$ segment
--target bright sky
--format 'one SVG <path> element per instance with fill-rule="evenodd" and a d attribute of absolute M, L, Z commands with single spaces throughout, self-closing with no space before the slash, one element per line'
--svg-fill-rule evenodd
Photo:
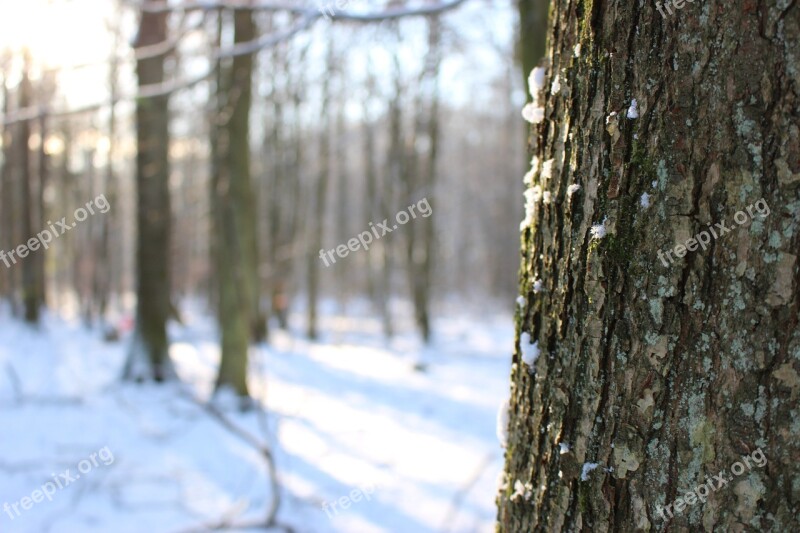
<path fill-rule="evenodd" d="M 108 84 L 107 64 L 113 44 L 108 24 L 116 20 L 117 0 L 0 0 L 0 51 L 12 50 L 19 59 L 22 47 L 29 47 L 37 65 L 62 68 L 89 63 L 97 63 L 92 67 L 72 71 L 67 68 L 58 74 L 59 94 L 66 97 L 69 109 L 107 100 Z M 447 15 L 448 24 L 456 28 L 464 47 L 460 55 L 450 55 L 443 65 L 442 94 L 448 100 L 462 104 L 492 98 L 490 94 L 476 94 L 476 86 L 488 84 L 491 77 L 497 75 L 502 67 L 487 41 L 489 37 L 497 43 L 505 43 L 510 39 L 514 22 L 513 2 L 509 0 L 470 0 L 455 12 Z M 404 34 L 401 52 L 406 67 L 417 68 L 424 51 L 424 35 Z M 134 88 L 132 53 L 125 52 L 124 44 L 120 52 L 127 61 L 121 65 L 122 91 L 129 95 Z M 372 47 L 362 38 L 351 51 L 351 63 L 358 71 L 359 57 Z M 134 31 L 135 20 L 129 4 L 124 22 L 124 39 L 130 39 Z M 380 78 L 388 75 L 378 63 L 376 67 Z M 381 41 L 382 37 L 374 34 L 374 40 Z"/>
<path fill-rule="evenodd" d="M 0 48 L 18 51 L 25 45 L 30 49 L 35 58 L 49 66 L 62 66 L 104 59 L 108 54 L 110 43 L 104 21 L 110 14 L 114 5 L 113 1 L 81 0 L 0 0 Z"/>

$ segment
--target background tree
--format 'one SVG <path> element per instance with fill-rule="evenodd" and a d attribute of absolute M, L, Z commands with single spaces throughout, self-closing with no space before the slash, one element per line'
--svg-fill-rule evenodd
<path fill-rule="evenodd" d="M 517 56 L 523 71 L 523 76 L 525 80 L 533 68 L 537 66 L 545 54 L 546 40 L 548 25 L 548 14 L 552 3 L 547 0 L 516 0 L 519 14 L 519 30 Z M 532 95 L 528 95 L 529 100 Z"/>
<path fill-rule="evenodd" d="M 234 56 L 227 69 L 221 71 L 223 83 L 217 88 L 217 96 L 220 107 L 216 119 L 221 121 L 216 149 L 221 164 L 214 169 L 212 176 L 212 193 L 215 215 L 215 248 L 219 298 L 218 315 L 222 337 L 222 354 L 216 387 L 231 386 L 239 396 L 248 396 L 247 381 L 248 349 L 251 338 L 261 339 L 265 333 L 263 329 L 264 318 L 259 308 L 257 227 L 255 215 L 256 198 L 251 180 L 249 135 L 252 92 L 253 58 L 251 53 Z M 252 9 L 234 10 L 234 44 L 248 43 L 255 38 L 256 28 Z"/>
<path fill-rule="evenodd" d="M 547 58 L 550 68 L 534 98 L 543 108 L 543 119 L 532 127 L 536 141 L 527 219 L 522 232 L 521 304 L 517 318 L 519 335 L 511 378 L 510 419 L 505 469 L 507 485 L 498 498 L 500 531 L 793 530 L 797 525 L 798 427 L 795 420 L 800 343 L 797 251 L 800 247 L 800 147 L 798 131 L 800 80 L 794 73 L 800 30 L 799 7 L 770 1 L 734 12 L 718 0 L 690 5 L 663 18 L 654 5 L 624 0 L 587 4 L 558 0 L 553 4 Z M 730 481 L 684 511 L 658 511 L 722 471 Z M 768 463 L 735 478 L 730 470 L 734 463 L 760 448 Z M 687 240 L 712 226 L 720 233 L 704 247 Z"/>
<path fill-rule="evenodd" d="M 136 166 L 137 202 L 137 238 L 136 271 L 137 294 L 136 329 L 124 373 L 126 379 L 162 381 L 171 377 L 174 372 L 169 358 L 166 326 L 170 313 L 170 277 L 169 273 L 171 216 L 169 186 L 169 96 L 164 93 L 153 96 L 140 96 L 136 102 L 136 121 L 137 143 Z M 162 44 L 167 40 L 168 11 L 142 11 L 138 34 L 134 45 L 136 49 Z M 164 52 L 138 57 L 136 71 L 140 90 L 163 83 L 165 78 Z M 154 6 L 167 4 L 159 1 Z"/>

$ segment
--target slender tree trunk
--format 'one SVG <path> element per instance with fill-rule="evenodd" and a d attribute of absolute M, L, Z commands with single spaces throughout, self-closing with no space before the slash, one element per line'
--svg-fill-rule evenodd
<path fill-rule="evenodd" d="M 343 243 L 352 237 L 352 231 L 349 226 L 350 221 L 351 203 L 350 195 L 352 188 L 349 183 L 349 166 L 347 129 L 345 117 L 346 83 L 342 65 L 346 60 L 346 56 L 342 55 L 337 58 L 337 68 L 335 72 L 339 87 L 337 93 L 336 118 L 334 127 L 336 175 L 337 187 L 335 221 L 338 237 L 337 241 Z M 346 314 L 346 309 L 352 286 L 352 268 L 340 268 L 335 270 L 336 280 L 336 289 L 338 296 L 340 313 Z M 334 75 L 333 71 L 329 72 L 329 76 Z M 357 260 L 354 256 L 353 261 Z"/>
<path fill-rule="evenodd" d="M 11 168 L 13 129 L 3 125 L 2 132 L 2 166 L 0 170 L 0 250 L 7 252 L 13 248 L 14 220 L 13 213 L 15 196 Z M 4 297 L 9 303 L 13 303 L 15 287 L 13 281 L 13 273 L 10 267 L 11 263 L 7 258 L 3 260 L 8 262 L 8 266 L 4 263 L 0 268 L 0 279 L 2 283 L 0 290 L 0 296 Z M 3 115 L 6 116 L 10 110 L 10 91 L 8 85 L 8 69 L 7 58 L 3 57 Z"/>
<path fill-rule="evenodd" d="M 367 78 L 366 85 L 367 95 L 363 102 L 362 112 L 364 116 L 362 125 L 363 155 L 363 164 L 365 179 L 364 213 L 366 221 L 362 227 L 366 227 L 369 222 L 377 219 L 378 191 L 378 176 L 375 156 L 376 146 L 375 139 L 376 127 L 372 117 L 370 107 L 373 103 L 375 97 L 377 84 L 370 55 L 367 59 Z M 367 274 L 367 293 L 369 298 L 376 310 L 381 309 L 379 297 L 380 292 L 379 285 L 377 264 L 373 253 L 367 253 L 365 257 Z M 381 247 L 381 243 L 376 242 L 374 247 Z"/>
<path fill-rule="evenodd" d="M 420 92 L 418 96 L 414 136 L 409 145 L 406 169 L 404 176 L 407 204 L 399 207 L 404 209 L 421 199 L 433 196 L 437 170 L 439 143 L 439 75 L 441 60 L 440 36 L 441 24 L 438 17 L 431 17 L 428 21 L 428 50 L 423 71 L 420 77 Z M 434 247 L 435 230 L 433 216 L 422 217 L 405 227 L 407 234 L 407 262 L 416 322 L 425 343 L 429 343 L 431 335 L 430 312 L 430 297 L 433 268 L 432 258 Z M 419 155 L 418 139 L 425 139 L 427 147 L 426 153 Z"/>
<path fill-rule="evenodd" d="M 162 381 L 174 377 L 174 371 L 168 354 L 167 321 L 169 317 L 171 292 L 169 271 L 171 215 L 169 188 L 169 101 L 167 95 L 147 98 L 139 98 L 136 102 L 137 152 L 136 163 L 137 203 L 137 250 L 136 255 L 137 291 L 136 331 L 123 374 L 124 379 Z M 167 13 L 142 12 L 138 34 L 134 47 L 139 48 L 167 40 Z M 162 83 L 164 79 L 164 55 L 137 60 L 136 68 L 139 86 Z"/>
<path fill-rule="evenodd" d="M 328 190 L 331 170 L 330 165 L 330 100 L 331 96 L 329 76 L 325 76 L 323 81 L 321 119 L 321 129 L 319 149 L 319 169 L 314 193 L 313 212 L 313 223 L 309 242 L 310 246 L 308 254 L 308 312 L 307 335 L 310 339 L 318 339 L 318 310 L 320 267 L 323 238 Z M 329 40 L 328 44 L 327 69 L 330 73 L 334 68 L 334 60 L 333 41 Z"/>
<path fill-rule="evenodd" d="M 29 120 L 24 120 L 19 125 L 19 140 L 18 144 L 21 185 L 23 198 L 21 231 L 25 243 L 36 233 L 36 205 L 39 203 L 34 201 L 32 185 L 34 180 L 31 167 L 29 141 L 31 136 L 31 129 Z M 30 324 L 38 324 L 40 311 L 42 288 L 39 284 L 39 263 L 41 256 L 41 251 L 28 251 L 27 256 L 22 261 L 20 266 L 22 270 L 22 285 L 25 321 Z M 29 107 L 32 103 L 32 87 L 29 76 L 30 59 L 26 57 L 23 75 L 20 85 L 20 93 L 19 102 L 20 108 Z"/>
<path fill-rule="evenodd" d="M 36 194 L 37 205 L 36 208 L 36 226 L 40 228 L 45 228 L 46 213 L 45 196 L 49 172 L 49 159 L 46 151 L 47 127 L 48 122 L 46 112 L 42 112 L 39 118 L 39 125 L 40 141 L 38 155 L 38 176 Z M 39 306 L 45 306 L 46 302 L 46 289 L 45 262 L 46 256 L 43 250 L 36 257 L 36 283 L 38 288 Z"/>
<path fill-rule="evenodd" d="M 218 118 L 223 123 L 216 141 L 216 156 L 220 163 L 214 171 L 212 182 L 215 206 L 216 261 L 219 296 L 218 315 L 222 336 L 222 354 L 216 387 L 230 387 L 241 397 L 249 397 L 247 382 L 248 351 L 251 338 L 255 335 L 257 341 L 263 338 L 265 319 L 259 308 L 258 287 L 258 258 L 256 238 L 255 197 L 250 171 L 249 118 L 252 96 L 253 57 L 248 55 L 234 57 L 227 73 L 230 82 L 218 84 L 217 97 L 224 104 Z M 234 13 L 234 43 L 248 42 L 255 38 L 256 29 L 252 10 L 242 9 Z M 226 77 L 223 71 L 221 80 Z"/>
<path fill-rule="evenodd" d="M 510 419 L 505 468 L 507 485 L 499 496 L 499 531 L 797 531 L 800 512 L 800 425 L 796 424 L 800 363 L 800 298 L 797 256 L 800 245 L 800 159 L 797 58 L 800 12 L 797 5 L 769 1 L 736 9 L 718 0 L 689 4 L 662 17 L 654 4 L 622 0 L 587 4 L 556 0 L 551 22 L 548 71 L 540 99 L 545 118 L 533 127 L 537 159 L 532 180 L 528 218 L 522 233 L 521 306 L 516 320 L 519 334 L 511 377 Z"/>
<path fill-rule="evenodd" d="M 115 277 L 119 277 L 119 272 L 115 267 L 118 263 L 112 258 L 110 237 L 113 228 L 117 234 L 121 228 L 114 228 L 112 217 L 105 217 L 98 221 L 101 226 L 97 252 L 98 266 L 95 276 L 95 291 L 98 301 L 98 315 L 101 321 L 104 321 L 112 291 L 112 286 L 119 286 L 113 282 Z M 117 51 L 120 38 L 119 20 L 115 29 L 115 40 L 111 55 L 109 73 L 110 111 L 108 122 L 108 147 L 106 171 L 102 192 L 111 206 L 117 206 L 117 185 L 114 164 L 117 126 L 116 113 L 116 106 L 118 79 L 118 68 Z"/>

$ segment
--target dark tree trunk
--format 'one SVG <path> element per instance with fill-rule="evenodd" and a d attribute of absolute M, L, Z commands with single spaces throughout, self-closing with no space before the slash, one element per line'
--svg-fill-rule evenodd
<path fill-rule="evenodd" d="M 137 149 L 136 166 L 137 204 L 137 251 L 136 255 L 137 295 L 136 330 L 124 372 L 125 379 L 160 381 L 171 378 L 174 373 L 168 354 L 167 321 L 170 315 L 170 297 L 171 293 L 169 270 L 171 214 L 168 182 L 169 178 L 169 113 L 167 96 L 141 97 L 136 102 Z M 141 16 L 139 31 L 135 44 L 139 48 L 161 42 L 167 39 L 167 13 L 144 12 Z M 137 74 L 139 87 L 164 82 L 164 55 L 137 60 Z"/>
<path fill-rule="evenodd" d="M 34 199 L 33 176 L 31 166 L 29 142 L 31 135 L 31 128 L 29 120 L 23 120 L 19 125 L 19 141 L 17 145 L 19 152 L 19 161 L 22 196 L 22 214 L 21 231 L 23 240 L 19 244 L 24 244 L 38 232 L 37 215 L 38 202 Z M 40 312 L 42 288 L 39 282 L 39 274 L 42 250 L 34 251 L 28 250 L 27 255 L 21 262 L 22 278 L 22 288 L 24 308 L 24 320 L 30 324 L 38 324 Z M 19 90 L 19 102 L 20 108 L 28 108 L 32 103 L 32 87 L 29 76 L 30 59 L 26 57 L 23 75 Z"/>
<path fill-rule="evenodd" d="M 309 241 L 310 245 L 308 256 L 308 303 L 307 336 L 311 339 L 318 339 L 318 302 L 320 295 L 320 265 L 327 204 L 328 188 L 331 173 L 330 156 L 330 105 L 331 93 L 329 76 L 325 76 L 323 81 L 321 118 L 322 122 L 319 149 L 319 166 L 318 174 L 314 189 L 312 227 Z M 335 57 L 332 40 L 328 41 L 327 70 L 332 71 L 335 67 Z"/>
<path fill-rule="evenodd" d="M 248 348 L 253 333 L 259 341 L 264 335 L 265 318 L 260 311 L 258 293 L 258 262 L 254 191 L 251 181 L 249 147 L 249 118 L 252 96 L 252 81 L 253 59 L 250 54 L 234 57 L 229 69 L 221 69 L 217 98 L 220 105 L 218 120 L 223 121 L 215 141 L 219 165 L 215 168 L 212 180 L 215 208 L 216 268 L 219 296 L 218 314 L 222 335 L 222 355 L 216 387 L 230 386 L 241 398 L 249 396 L 247 384 Z M 252 11 L 243 9 L 234 12 L 234 41 L 239 44 L 255 39 L 256 29 Z M 229 81 L 224 83 L 226 73 Z"/>
<path fill-rule="evenodd" d="M 499 494 L 499 531 L 797 531 L 800 523 L 800 425 L 796 424 L 800 361 L 800 298 L 797 256 L 800 245 L 800 129 L 798 60 L 800 11 L 796 3 L 761 2 L 735 5 L 717 0 L 687 4 L 662 18 L 654 4 L 620 0 L 590 3 L 556 0 L 550 25 L 547 74 L 540 97 L 545 119 L 534 125 L 535 165 L 529 204 L 530 223 L 522 231 L 521 306 L 517 317 L 518 337 L 511 377 L 510 419 L 506 457 L 507 486 Z M 541 350 L 530 372 L 520 353 L 534 354 L 531 341 Z M 722 473 L 728 484 L 710 479 Z"/>

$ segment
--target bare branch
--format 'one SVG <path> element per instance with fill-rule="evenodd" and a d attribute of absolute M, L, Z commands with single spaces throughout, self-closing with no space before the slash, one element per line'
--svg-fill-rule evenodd
<path fill-rule="evenodd" d="M 255 40 L 218 50 L 212 54 L 211 63 L 220 58 L 230 58 L 253 53 L 272 47 L 290 38 L 313 25 L 316 21 L 323 17 L 335 20 L 369 23 L 415 16 L 432 16 L 457 7 L 468 0 L 453 0 L 440 4 L 411 8 L 394 8 L 371 14 L 358 14 L 341 11 L 323 12 L 312 8 L 292 6 L 282 2 L 257 1 L 246 3 L 239 0 L 228 0 L 224 2 L 216 1 L 187 3 L 180 6 L 166 7 L 162 4 L 145 4 L 141 10 L 154 13 L 172 11 L 207 10 L 224 8 L 233 9 L 256 9 L 277 11 L 281 10 L 302 15 L 299 23 L 283 32 L 263 36 Z M 162 97 L 194 86 L 210 77 L 214 71 L 212 66 L 203 74 L 187 79 L 174 80 L 160 84 L 142 87 L 138 93 L 115 101 Z M 39 117 L 46 109 L 39 106 L 31 106 L 6 114 L 1 121 L 5 126 Z M 177 45 L 177 40 L 170 40 L 141 48 L 137 53 L 137 58 L 142 59 L 167 52 Z M 71 110 L 60 111 L 48 113 L 55 117 L 63 117 L 96 111 L 109 105 L 108 101 Z M 185 31 L 184 35 L 194 30 L 194 26 Z"/>
<path fill-rule="evenodd" d="M 374 22 L 414 16 L 434 15 L 457 7 L 467 0 L 452 0 L 438 4 L 408 8 L 393 8 L 369 14 L 359 14 L 333 8 L 325 12 L 325 6 L 318 8 L 302 6 L 283 1 L 265 0 L 213 0 L 201 1 L 189 1 L 178 5 L 170 6 L 149 1 L 137 6 L 141 11 L 153 13 L 180 11 L 184 12 L 201 10 L 205 11 L 223 9 L 237 10 L 246 9 L 262 11 L 281 11 L 303 16 L 324 17 L 335 20 L 345 20 L 359 22 Z"/>
<path fill-rule="evenodd" d="M 198 399 L 190 391 L 181 391 L 179 395 L 202 409 L 223 427 L 259 452 L 265 461 L 267 467 L 272 494 L 269 509 L 266 519 L 258 523 L 261 527 L 270 527 L 277 526 L 276 517 L 280 504 L 280 487 L 274 457 L 272 451 L 267 443 L 262 443 L 260 439 L 245 429 L 237 425 L 213 404 Z M 222 523 L 218 528 L 233 527 L 229 524 Z M 264 409 L 259 403 L 257 409 Z"/>

